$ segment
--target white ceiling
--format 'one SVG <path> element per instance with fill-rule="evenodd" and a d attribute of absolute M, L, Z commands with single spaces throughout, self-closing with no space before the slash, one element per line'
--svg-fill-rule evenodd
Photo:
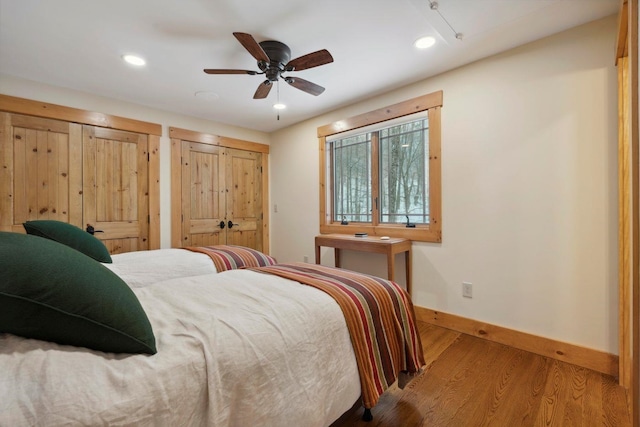
<path fill-rule="evenodd" d="M 339 107 L 415 82 L 436 74 L 586 22 L 617 13 L 620 0 L 438 0 L 438 10 L 432 10 L 428 0 L 89 0 L 0 0 L 0 73 L 247 128 L 270 132 Z M 293 58 L 321 49 L 330 50 L 335 62 L 293 74 L 327 88 L 325 92 L 315 98 L 282 82 L 279 89 L 280 100 L 288 105 L 278 120 L 272 107 L 278 94 L 276 86 L 265 100 L 253 100 L 253 94 L 265 76 L 237 75 L 206 75 L 203 68 L 258 69 L 254 59 L 233 36 L 233 32 L 248 32 L 258 41 L 279 40 L 291 48 Z M 436 46 L 420 52 L 412 46 L 414 39 L 430 34 L 437 39 Z M 147 67 L 137 68 L 123 63 L 121 55 L 134 52 L 147 60 Z M 216 94 L 208 97 L 195 97 L 201 91 Z M 454 30 L 463 34 L 462 40 L 456 39 Z"/>

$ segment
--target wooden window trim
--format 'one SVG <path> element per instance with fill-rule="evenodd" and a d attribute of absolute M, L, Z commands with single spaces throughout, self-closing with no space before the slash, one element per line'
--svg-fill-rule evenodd
<path fill-rule="evenodd" d="M 433 242 L 442 242 L 441 189 L 441 116 L 440 110 L 443 104 L 443 91 L 438 91 L 343 120 L 338 121 L 319 127 L 317 133 L 319 144 L 320 228 L 320 233 L 352 234 L 358 232 L 364 232 L 374 236 L 385 236 L 405 238 L 418 241 Z M 429 191 L 430 223 L 426 225 L 418 225 L 414 228 L 407 228 L 401 224 L 392 224 L 378 225 L 375 221 L 370 224 L 354 223 L 347 225 L 341 225 L 339 221 L 333 221 L 330 206 L 327 200 L 332 200 L 333 185 L 327 173 L 326 144 L 327 137 L 371 125 L 406 116 L 428 110 L 429 120 Z M 374 181 L 371 185 L 379 185 Z"/>

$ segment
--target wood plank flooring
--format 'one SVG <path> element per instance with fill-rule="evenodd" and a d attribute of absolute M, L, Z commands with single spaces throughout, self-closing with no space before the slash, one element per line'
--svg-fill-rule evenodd
<path fill-rule="evenodd" d="M 361 421 L 363 410 L 359 405 L 334 423 L 332 427 L 409 427 L 426 426 L 433 427 L 496 426 L 500 427 L 535 426 L 631 426 L 625 391 L 614 378 L 594 371 L 418 321 L 427 367 L 426 371 L 402 390 L 394 386 L 383 395 L 373 410 L 373 422 Z"/>

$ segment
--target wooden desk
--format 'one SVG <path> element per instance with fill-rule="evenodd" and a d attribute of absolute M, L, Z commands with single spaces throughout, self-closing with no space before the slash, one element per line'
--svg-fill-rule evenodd
<path fill-rule="evenodd" d="M 411 295 L 412 291 L 411 282 L 411 241 L 403 238 L 391 238 L 388 240 L 382 240 L 378 237 L 371 236 L 367 237 L 356 237 L 352 235 L 336 234 L 324 234 L 315 237 L 315 264 L 321 264 L 320 247 L 334 247 L 335 266 L 340 268 L 340 249 L 368 252 L 387 254 L 387 271 L 389 280 L 394 280 L 395 266 L 395 254 L 405 252 L 406 274 L 406 282 L 407 292 Z"/>

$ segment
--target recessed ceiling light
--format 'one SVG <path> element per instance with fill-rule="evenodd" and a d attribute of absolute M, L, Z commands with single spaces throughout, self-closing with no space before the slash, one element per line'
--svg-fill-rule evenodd
<path fill-rule="evenodd" d="M 418 39 L 414 42 L 414 46 L 419 49 L 425 49 L 430 47 L 434 45 L 436 41 L 434 37 L 430 36 L 426 36 Z"/>
<path fill-rule="evenodd" d="M 146 64 L 146 61 L 142 58 L 138 56 L 129 54 L 122 56 L 122 58 L 128 63 L 137 66 L 142 66 Z"/>
<path fill-rule="evenodd" d="M 273 105 L 273 108 L 278 110 L 282 110 L 286 108 L 286 105 L 282 103 L 277 103 Z"/>
<path fill-rule="evenodd" d="M 215 100 L 219 98 L 218 94 L 212 91 L 197 91 L 199 92 L 195 92 L 194 96 L 200 98 L 208 100 Z"/>

